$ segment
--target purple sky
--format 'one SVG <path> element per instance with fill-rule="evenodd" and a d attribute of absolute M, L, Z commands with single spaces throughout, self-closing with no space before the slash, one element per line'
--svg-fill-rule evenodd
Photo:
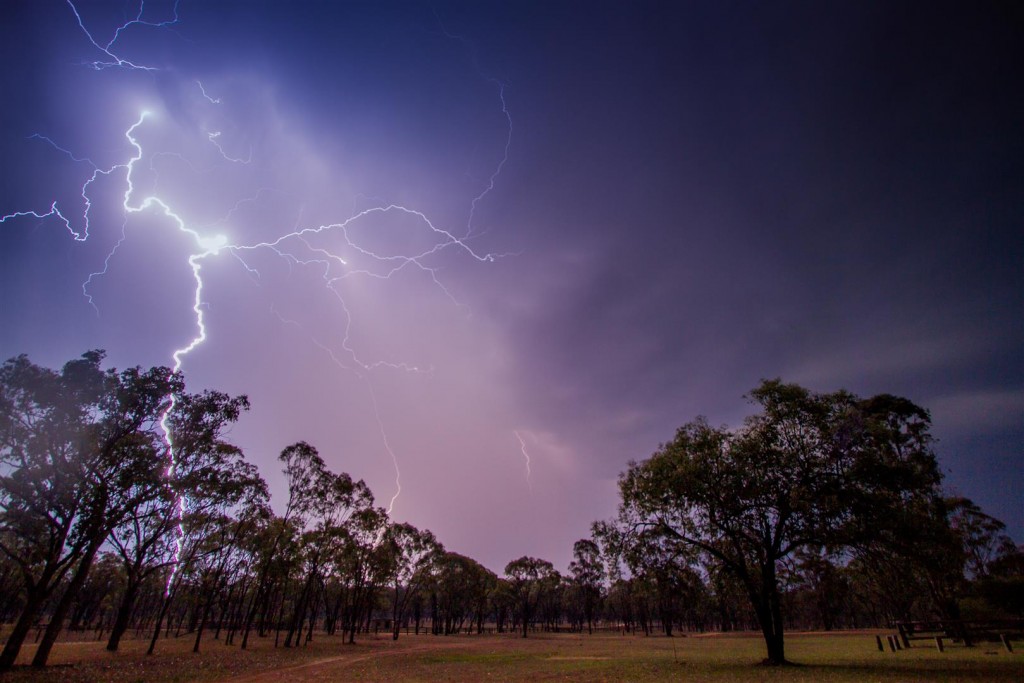
<path fill-rule="evenodd" d="M 394 517 L 433 530 L 446 545 L 495 569 L 526 553 L 566 566 L 573 542 L 615 511 L 617 474 L 697 415 L 736 425 L 749 410 L 742 396 L 763 378 L 778 376 L 820 390 L 901 393 L 931 410 L 946 482 L 1006 522 L 1017 541 L 1024 541 L 1024 326 L 1023 17 L 1009 3 L 482 3 L 182 2 L 174 3 L 147 2 L 140 22 L 115 30 L 139 15 L 136 2 L 78 4 L 84 31 L 66 1 L 38 0 L 0 5 L 4 106 L 0 111 L 0 215 L 58 207 L 67 220 L 22 216 L 0 223 L 0 357 L 24 353 L 54 367 L 90 348 L 106 348 L 114 366 L 166 364 L 197 335 L 191 256 L 199 255 L 206 340 L 181 358 L 189 387 L 249 394 L 254 406 L 230 435 L 281 495 L 276 454 L 299 438 L 314 444 L 332 468 L 365 480 Z M 91 203 L 86 240 L 81 189 L 97 168 L 104 170 L 86 189 Z M 136 212 L 152 196 L 183 221 L 184 230 L 155 204 Z M 118 58 L 147 69 L 91 66 Z"/>

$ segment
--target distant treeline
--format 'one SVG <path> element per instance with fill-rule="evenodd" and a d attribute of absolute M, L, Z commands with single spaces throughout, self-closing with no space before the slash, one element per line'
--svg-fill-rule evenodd
<path fill-rule="evenodd" d="M 619 516 L 594 525 L 592 538 L 578 540 L 565 575 L 541 558 L 523 557 L 509 562 L 501 577 L 470 558 L 446 550 L 432 533 L 390 520 L 364 482 L 330 471 L 314 447 L 299 441 L 279 454 L 288 490 L 281 516 L 272 512 L 265 480 L 224 435 L 249 405 L 247 399 L 210 391 L 188 394 L 182 376 L 165 368 L 102 369 L 104 353 L 93 350 L 55 370 L 34 365 L 25 355 L 10 359 L 0 369 L 0 623 L 9 624 L 0 670 L 9 670 L 25 642 L 39 642 L 33 663 L 42 667 L 62 630 L 89 631 L 115 651 L 126 634 L 148 638 L 151 653 L 162 638 L 190 636 L 197 652 L 204 637 L 245 649 L 252 638 L 271 638 L 282 647 L 302 646 L 319 634 L 337 634 L 349 641 L 369 632 L 449 634 L 456 633 L 611 630 L 650 633 L 758 629 L 764 634 L 769 662 L 784 663 L 783 630 L 873 627 L 908 619 L 1024 616 L 1024 550 L 1004 534 L 1004 525 L 965 499 L 946 496 L 931 447 L 929 414 L 907 400 L 886 395 L 863 399 L 844 392 L 817 395 L 798 386 L 768 380 L 750 393 L 760 410 L 739 429 L 715 428 L 700 420 L 686 424 L 648 460 L 631 464 L 621 478 Z"/>

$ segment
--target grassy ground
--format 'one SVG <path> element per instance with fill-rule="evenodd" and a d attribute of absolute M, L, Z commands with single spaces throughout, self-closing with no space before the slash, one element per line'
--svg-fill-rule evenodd
<path fill-rule="evenodd" d="M 871 633 L 788 635 L 787 656 L 799 666 L 776 668 L 762 666 L 763 644 L 758 636 L 738 635 L 675 638 L 620 636 L 535 635 L 525 640 L 512 636 L 403 637 L 396 643 L 385 637 L 365 637 L 355 646 L 344 645 L 339 638 L 318 637 L 309 647 L 284 650 L 263 639 L 246 652 L 208 640 L 199 656 L 191 653 L 191 639 L 161 642 L 156 656 L 145 657 L 143 641 L 128 641 L 122 653 L 106 653 L 101 642 L 59 643 L 52 659 L 55 666 L 41 672 L 22 667 L 0 678 L 5 683 L 80 682 L 153 683 L 227 681 L 234 683 L 307 683 L 315 681 L 557 681 L 660 681 L 785 682 L 789 683 L 963 681 L 1018 683 L 1024 679 L 1024 646 L 1011 655 L 997 645 L 982 645 L 974 648 L 950 647 L 944 654 L 926 646 L 895 653 L 879 653 Z M 20 661 L 29 661 L 33 649 L 28 647 Z"/>

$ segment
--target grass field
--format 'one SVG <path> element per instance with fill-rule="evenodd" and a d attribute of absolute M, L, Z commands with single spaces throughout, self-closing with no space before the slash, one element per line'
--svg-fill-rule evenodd
<path fill-rule="evenodd" d="M 101 642 L 61 642 L 55 649 L 51 667 L 40 672 L 23 666 L 1 678 L 5 683 L 80 682 L 152 683 L 229 681 L 233 683 L 305 683 L 315 681 L 604 681 L 841 682 L 984 681 L 1014 683 L 1024 682 L 1024 646 L 1012 654 L 993 644 L 971 648 L 951 647 L 944 654 L 926 646 L 895 653 L 877 651 L 872 633 L 794 634 L 787 636 L 787 656 L 798 665 L 780 668 L 762 666 L 763 642 L 754 634 L 665 637 L 550 635 L 537 634 L 525 640 L 511 636 L 402 637 L 398 642 L 369 636 L 350 647 L 337 638 L 318 637 L 310 646 L 296 649 L 273 648 L 273 641 L 261 640 L 247 652 L 209 640 L 199 655 L 191 653 L 191 638 L 161 642 L 156 656 L 145 657 L 143 641 L 128 641 L 121 653 L 106 653 Z M 19 661 L 29 662 L 33 648 L 28 647 Z"/>

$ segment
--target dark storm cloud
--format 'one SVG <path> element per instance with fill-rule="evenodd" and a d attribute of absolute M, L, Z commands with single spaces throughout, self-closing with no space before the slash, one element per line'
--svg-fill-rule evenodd
<path fill-rule="evenodd" d="M 614 430 L 626 445 L 642 425 L 668 437 L 674 425 L 700 412 L 735 421 L 745 408 L 738 397 L 761 378 L 779 375 L 825 390 L 845 386 L 864 393 L 894 391 L 936 408 L 936 425 L 955 481 L 985 500 L 990 482 L 1008 473 L 995 462 L 1019 454 L 1022 326 L 1021 127 L 1019 23 L 1008 6 L 813 4 L 778 7 L 650 7 L 635 13 L 615 5 L 556 19 L 548 33 L 539 81 L 554 101 L 565 92 L 573 107 L 546 110 L 548 155 L 535 168 L 551 184 L 531 191 L 553 213 L 530 215 L 552 232 L 536 240 L 583 256 L 547 259 L 545 267 L 566 271 L 549 282 L 544 304 L 519 326 L 524 363 L 550 391 L 533 392 L 544 414 L 598 443 Z M 1017 436 L 988 453 L 955 454 L 962 440 L 994 428 Z M 1009 397 L 989 420 L 952 419 L 950 414 L 989 414 L 980 393 L 992 390 Z M 590 454 L 606 467 L 621 467 L 621 453 Z M 634 458 L 644 456 L 654 444 L 635 442 Z"/>
<path fill-rule="evenodd" d="M 126 126 L 148 102 L 162 115 L 139 131 L 154 159 L 141 178 L 183 208 L 202 233 L 245 242 L 272 239 L 295 226 L 337 222 L 377 202 L 407 203 L 460 236 L 468 231 L 469 211 L 503 158 L 508 131 L 498 92 L 503 92 L 512 124 L 507 163 L 474 212 L 472 249 L 509 255 L 486 263 L 449 249 L 435 258 L 442 290 L 423 271 L 408 269 L 393 280 L 349 278 L 339 285 L 353 322 L 350 327 L 319 272 L 264 253 L 247 254 L 260 279 L 227 256 L 206 261 L 204 297 L 211 337 L 184 365 L 190 385 L 251 394 L 255 410 L 232 434 L 279 491 L 274 456 L 287 442 L 304 437 L 323 449 L 331 466 L 367 479 L 383 503 L 394 493 L 394 471 L 372 409 L 370 384 L 403 475 L 397 517 L 432 528 L 445 543 L 496 568 L 524 552 L 566 562 L 573 541 L 615 506 L 614 478 L 628 459 L 645 457 L 680 424 L 699 414 L 736 425 L 749 409 L 741 396 L 762 378 L 779 376 L 819 389 L 901 393 L 933 410 L 940 457 L 954 486 L 1006 521 L 1021 541 L 1023 301 L 1021 17 L 1011 4 L 801 3 L 182 3 L 174 29 L 133 28 L 123 49 L 162 68 L 154 74 L 82 68 L 97 56 L 61 2 L 7 5 L 2 39 L 6 89 L 22 97 L 0 114 L 5 163 L 0 212 L 75 200 L 81 166 L 27 136 L 41 131 L 106 165 L 124 158 Z M 119 365 L 162 362 L 192 333 L 190 277 L 183 258 L 194 245 L 150 215 L 129 221 L 124 252 L 94 287 L 102 318 L 80 299 L 80 283 L 107 254 L 121 227 L 116 205 L 97 208 L 96 242 L 73 246 L 53 223 L 0 225 L 4 265 L 3 357 L 27 351 L 38 361 L 57 364 L 91 346 L 105 346 Z M 351 235 L 390 255 L 423 243 L 419 223 L 374 219 L 354 225 Z M 345 333 L 363 360 L 414 363 L 430 373 L 375 371 L 363 377 L 332 364 L 322 345 L 342 353 Z M 109 31 L 124 8 L 90 5 L 86 25 Z M 346 248 L 337 230 L 310 237 L 309 248 Z M 231 157 L 253 163 L 227 162 L 209 140 L 211 132 Z M 532 458 L 529 483 L 518 434 Z M 222 101 L 204 100 L 196 80 Z M 146 3 L 154 17 L 170 7 Z"/>

